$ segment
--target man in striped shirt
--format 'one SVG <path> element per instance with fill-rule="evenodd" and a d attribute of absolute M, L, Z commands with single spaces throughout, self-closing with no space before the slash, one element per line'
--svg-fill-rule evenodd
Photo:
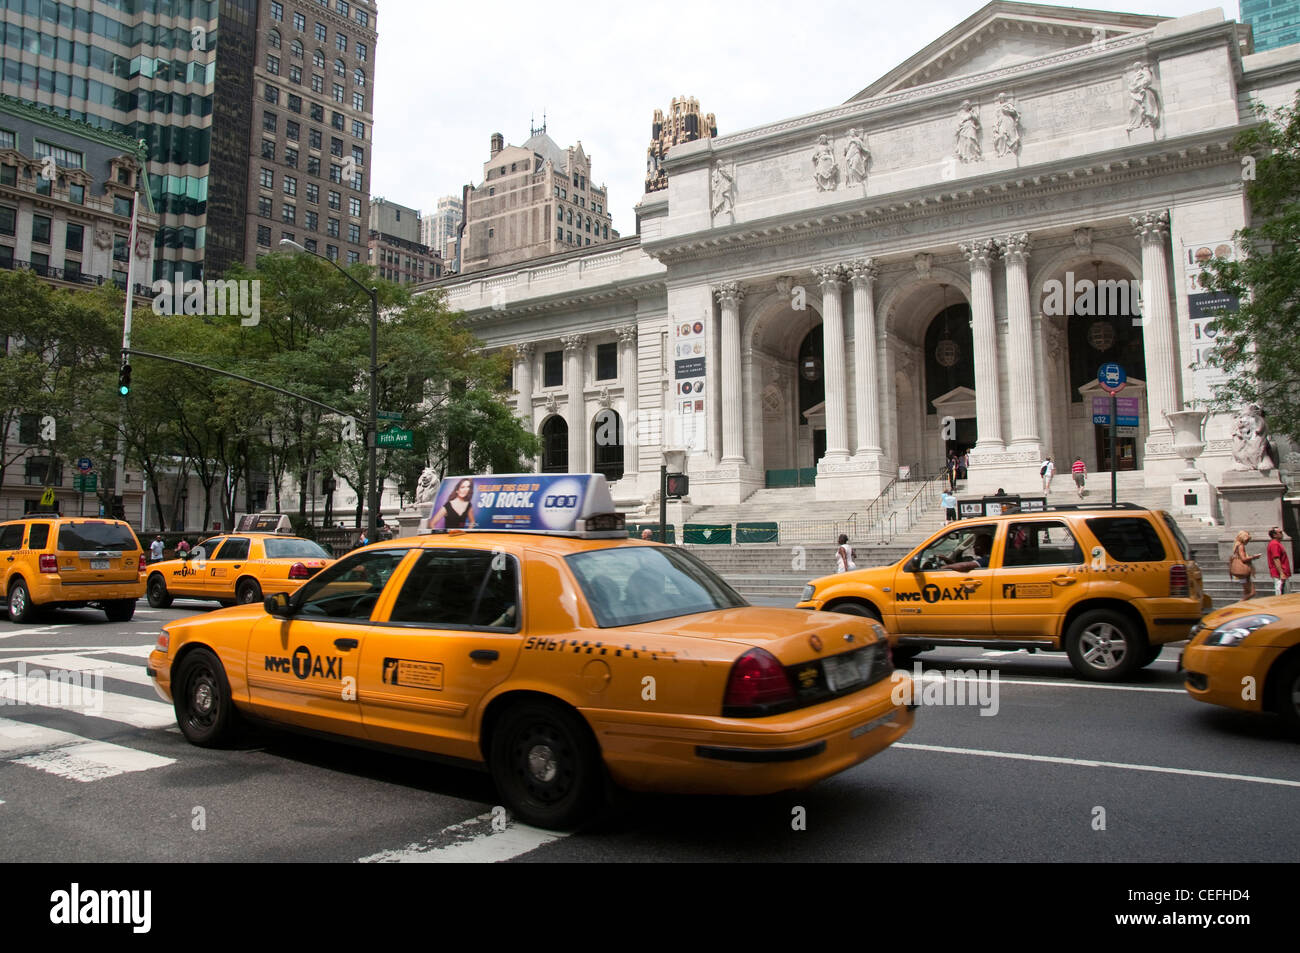
<path fill-rule="evenodd" d="M 1077 489 L 1079 498 L 1082 499 L 1084 495 L 1084 489 L 1086 481 L 1087 468 L 1081 457 L 1077 456 L 1072 466 L 1072 473 Z"/>

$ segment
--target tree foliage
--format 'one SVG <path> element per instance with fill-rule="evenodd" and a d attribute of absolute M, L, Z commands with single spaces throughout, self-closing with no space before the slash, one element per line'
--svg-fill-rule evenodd
<path fill-rule="evenodd" d="M 1215 319 L 1218 346 L 1210 352 L 1208 363 L 1224 371 L 1227 381 L 1216 387 L 1211 409 L 1228 413 L 1248 403 L 1258 403 L 1267 413 L 1271 430 L 1300 442 L 1300 92 L 1292 104 L 1269 113 L 1257 105 L 1261 123 L 1239 134 L 1234 145 L 1243 156 L 1243 171 L 1253 223 L 1236 234 L 1241 254 L 1238 261 L 1210 260 L 1201 279 L 1210 290 L 1233 293 L 1241 298 L 1238 312 L 1221 312 Z"/>

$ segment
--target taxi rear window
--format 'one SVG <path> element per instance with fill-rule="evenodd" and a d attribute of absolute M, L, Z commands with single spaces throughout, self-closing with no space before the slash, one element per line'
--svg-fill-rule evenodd
<path fill-rule="evenodd" d="M 744 599 L 702 562 L 680 550 L 658 547 L 624 546 L 569 555 L 566 559 L 586 597 L 600 628 L 615 627 L 709 611 L 747 605 Z"/>
<path fill-rule="evenodd" d="M 58 551 L 106 550 L 124 551 L 137 549 L 138 545 L 132 531 L 125 525 L 113 523 L 71 523 L 60 526 L 58 534 Z"/>
<path fill-rule="evenodd" d="M 264 543 L 267 558 L 300 558 L 329 559 L 329 555 L 315 542 L 305 539 L 292 538 L 274 539 L 267 538 Z"/>
<path fill-rule="evenodd" d="M 1105 549 L 1108 557 L 1118 562 L 1164 561 L 1166 557 L 1164 546 L 1155 530 L 1146 519 L 1130 517 L 1101 517 L 1088 519 L 1085 524 Z"/>

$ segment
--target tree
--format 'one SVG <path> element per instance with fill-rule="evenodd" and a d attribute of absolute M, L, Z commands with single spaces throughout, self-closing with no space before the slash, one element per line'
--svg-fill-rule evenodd
<path fill-rule="evenodd" d="M 1241 304 L 1237 312 L 1221 312 L 1215 317 L 1217 347 L 1211 352 L 1207 363 L 1224 371 L 1227 381 L 1216 387 L 1210 410 L 1229 413 L 1247 404 L 1257 403 L 1267 412 L 1271 430 L 1300 442 L 1300 92 L 1292 104 L 1269 113 L 1258 103 L 1255 110 L 1264 122 L 1239 134 L 1233 145 L 1243 156 L 1242 168 L 1254 223 L 1236 234 L 1242 254 L 1239 261 L 1210 260 L 1203 271 L 1202 282 L 1208 289 L 1238 295 Z"/>

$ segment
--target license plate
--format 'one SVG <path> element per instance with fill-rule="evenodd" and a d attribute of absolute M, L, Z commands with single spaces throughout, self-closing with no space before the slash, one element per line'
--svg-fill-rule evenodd
<path fill-rule="evenodd" d="M 92 559 L 90 568 L 93 570 L 108 570 L 110 567 L 110 561 L 107 559 Z"/>
<path fill-rule="evenodd" d="M 832 692 L 838 692 L 860 682 L 865 681 L 868 673 L 869 661 L 865 652 L 858 652 L 846 657 L 831 657 L 823 660 L 823 669 L 828 689 Z"/>

